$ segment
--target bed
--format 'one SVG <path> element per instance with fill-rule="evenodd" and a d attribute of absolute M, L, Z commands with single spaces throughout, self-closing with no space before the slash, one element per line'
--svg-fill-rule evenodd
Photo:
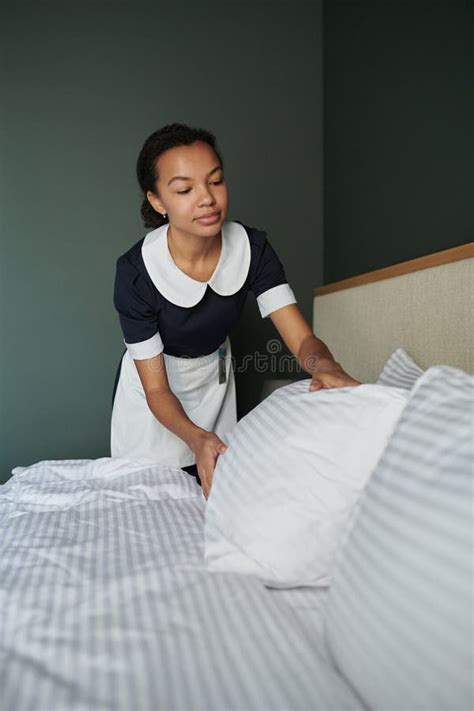
<path fill-rule="evenodd" d="M 327 646 L 323 628 L 328 587 L 268 588 L 252 575 L 206 571 L 203 560 L 203 530 L 206 502 L 196 481 L 178 468 L 145 466 L 122 459 L 41 461 L 29 467 L 17 467 L 0 491 L 0 708 L 4 711 L 264 711 L 355 710 L 369 708 L 353 686 L 344 679 Z M 472 334 L 474 250 L 471 244 L 315 290 L 314 299 L 314 329 L 350 374 L 364 382 L 375 382 L 390 351 L 402 346 L 425 368 L 439 362 L 474 372 Z"/>

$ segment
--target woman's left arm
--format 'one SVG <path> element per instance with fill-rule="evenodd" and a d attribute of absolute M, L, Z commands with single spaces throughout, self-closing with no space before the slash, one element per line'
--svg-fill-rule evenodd
<path fill-rule="evenodd" d="M 301 367 L 313 377 L 309 389 L 310 391 L 316 390 L 360 385 L 360 381 L 354 379 L 344 371 L 340 363 L 336 362 L 325 343 L 315 335 L 296 304 L 290 304 L 274 311 L 269 316 L 282 339 L 290 351 L 297 359 Z"/>

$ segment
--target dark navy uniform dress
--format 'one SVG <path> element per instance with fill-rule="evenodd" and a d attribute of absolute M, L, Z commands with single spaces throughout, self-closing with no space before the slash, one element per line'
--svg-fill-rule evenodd
<path fill-rule="evenodd" d="M 216 434 L 220 437 L 233 428 L 237 420 L 234 376 L 231 358 L 231 347 L 228 335 L 239 319 L 249 289 L 255 294 L 262 318 L 296 300 L 286 278 L 283 266 L 263 231 L 234 220 L 224 222 L 221 231 L 222 239 L 221 254 L 213 274 L 206 283 L 194 280 L 177 267 L 170 254 L 167 241 L 168 223 L 147 234 L 117 260 L 114 301 L 119 317 L 126 349 L 122 357 L 116 381 L 111 422 L 111 455 L 145 463 L 160 463 L 183 467 L 195 465 L 195 455 L 186 443 L 161 424 L 149 409 L 134 360 L 148 359 L 163 353 L 170 388 L 179 399 L 188 417 L 197 425 Z"/>

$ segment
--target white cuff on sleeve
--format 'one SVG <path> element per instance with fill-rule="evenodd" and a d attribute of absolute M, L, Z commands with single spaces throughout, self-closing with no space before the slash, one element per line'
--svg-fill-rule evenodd
<path fill-rule="evenodd" d="M 162 340 L 158 332 L 155 335 L 145 341 L 129 344 L 124 339 L 124 342 L 132 358 L 137 360 L 148 359 L 160 354 L 164 348 Z"/>
<path fill-rule="evenodd" d="M 262 318 L 269 316 L 273 312 L 283 307 L 293 303 L 297 303 L 293 292 L 288 283 L 285 283 L 269 289 L 261 294 L 257 299 L 257 302 Z"/>

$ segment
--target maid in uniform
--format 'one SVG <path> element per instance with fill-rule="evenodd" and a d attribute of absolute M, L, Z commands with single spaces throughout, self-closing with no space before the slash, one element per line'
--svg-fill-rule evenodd
<path fill-rule="evenodd" d="M 223 162 L 212 133 L 180 124 L 171 124 L 153 133 L 146 141 L 138 157 L 137 176 L 143 194 L 142 215 L 145 226 L 154 228 L 117 259 L 114 304 L 118 314 L 126 348 L 117 371 L 111 421 L 111 455 L 145 463 L 178 465 L 197 478 L 207 499 L 217 458 L 228 448 L 221 439 L 237 422 L 235 385 L 228 334 L 239 320 L 248 291 L 254 292 L 262 318 L 270 317 L 289 349 L 313 377 L 310 389 L 361 384 L 348 375 L 334 359 L 325 344 L 315 336 L 296 305 L 296 300 L 279 259 L 263 231 L 227 217 L 228 193 L 223 171 Z"/>

